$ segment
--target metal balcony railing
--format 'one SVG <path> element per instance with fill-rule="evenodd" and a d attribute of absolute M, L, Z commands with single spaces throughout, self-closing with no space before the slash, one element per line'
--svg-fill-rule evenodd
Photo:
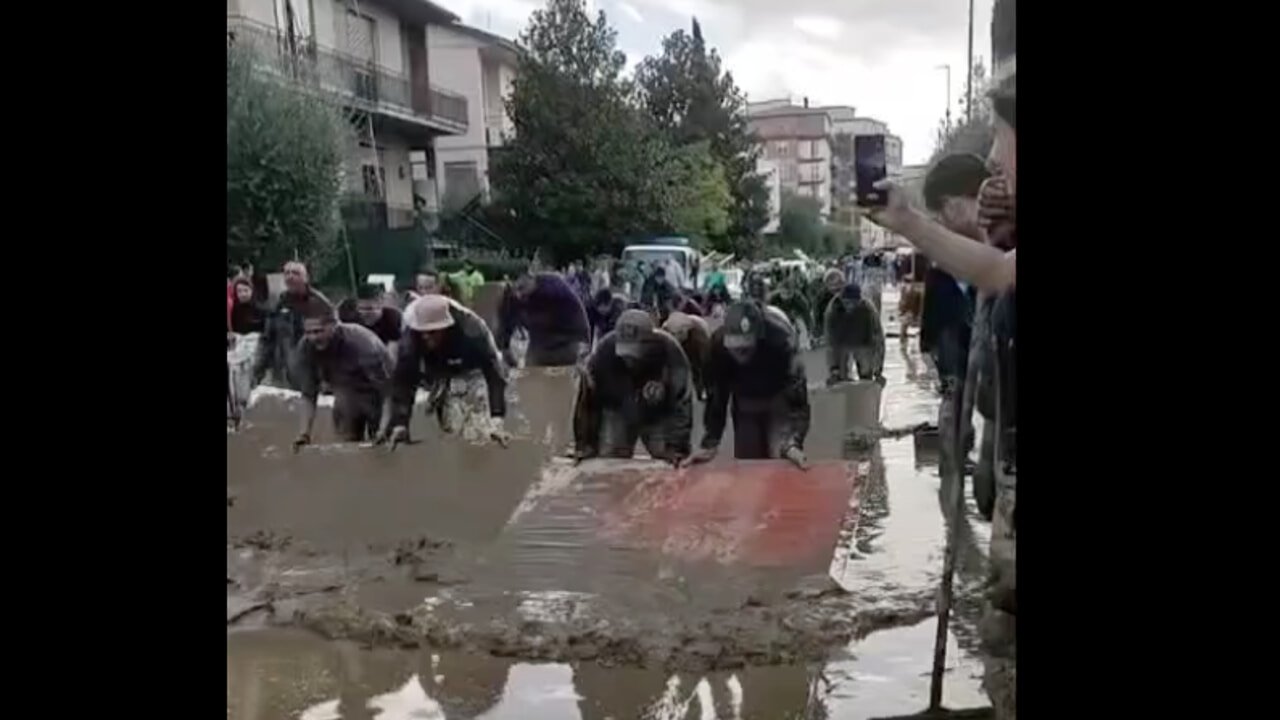
<path fill-rule="evenodd" d="M 403 113 L 456 126 L 464 130 L 468 125 L 467 99 L 463 96 L 422 83 L 383 67 L 334 50 L 318 46 L 311 39 L 297 39 L 292 49 L 288 39 L 276 29 L 239 16 L 228 16 L 228 41 L 253 49 L 258 59 L 272 70 L 300 81 L 317 83 L 324 89 L 336 92 L 350 101 L 376 111 L 380 105 Z"/>

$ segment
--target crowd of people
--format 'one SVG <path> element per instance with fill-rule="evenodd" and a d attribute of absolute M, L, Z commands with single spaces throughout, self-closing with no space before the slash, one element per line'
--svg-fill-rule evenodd
<path fill-rule="evenodd" d="M 228 342 L 238 335 L 260 333 L 251 384 L 266 381 L 297 390 L 303 399 L 295 448 L 310 444 L 320 390 L 334 393 L 334 429 L 341 440 L 396 445 L 408 438 L 416 393 L 428 390 L 427 410 L 448 433 L 449 383 L 465 377 L 481 377 L 487 389 L 492 439 L 504 446 L 511 438 L 502 426 L 508 371 L 519 363 L 511 343 L 518 332 L 527 336 L 524 366 L 576 366 L 580 377 L 573 422 L 576 457 L 627 458 L 642 444 L 651 457 L 680 465 L 707 462 L 716 456 L 729 418 L 734 423 L 734 456 L 741 459 L 780 458 L 805 468 L 810 407 L 798 325 L 826 347 L 828 384 L 858 379 L 883 382 L 886 333 L 881 321 L 880 287 L 895 280 L 903 282 L 901 341 L 907 342 L 906 324 L 920 320 L 919 345 L 937 368 L 943 399 L 939 424 L 967 448 L 979 445 L 974 485 L 980 511 L 992 521 L 992 575 L 985 640 L 995 662 L 988 667 L 987 684 L 1001 717 L 1016 717 L 1014 666 L 1017 591 L 1011 553 L 995 549 L 1016 539 L 1016 90 L 1013 1 L 997 2 L 993 24 L 995 141 L 988 158 L 956 153 L 935 163 L 924 178 L 924 208 L 913 207 L 904 191 L 886 180 L 887 205 L 867 211 L 870 219 L 909 241 L 928 262 L 913 269 L 886 255 L 849 258 L 809 272 L 775 263 L 747 270 L 739 297 L 730 291 L 723 271 L 708 272 L 703 287 L 693 288 L 666 263 L 626 270 L 573 264 L 560 273 L 529 268 L 504 284 L 493 328 L 470 307 L 485 278 L 471 266 L 453 274 L 421 273 L 404 298 L 377 285 L 360 286 L 352 299 L 336 305 L 312 286 L 302 262 L 283 266 L 284 291 L 267 307 L 265 281 L 251 266 L 240 267 L 227 283 Z M 702 441 L 693 446 L 694 400 L 704 400 Z M 981 440 L 973 440 L 970 418 L 974 409 L 984 420 Z M 923 294 L 912 288 L 911 273 L 923 274 Z"/>

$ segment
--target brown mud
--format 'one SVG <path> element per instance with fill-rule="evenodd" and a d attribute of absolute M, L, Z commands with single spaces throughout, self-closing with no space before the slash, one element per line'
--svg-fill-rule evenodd
<path fill-rule="evenodd" d="M 267 627 L 301 629 L 371 648 L 407 648 L 461 658 L 488 657 L 494 662 L 553 661 L 603 668 L 648 668 L 678 673 L 745 672 L 752 666 L 805 666 L 828 661 L 833 651 L 874 642 L 874 631 L 913 625 L 932 615 L 942 555 L 939 481 L 928 457 L 919 457 L 908 429 L 936 418 L 936 397 L 918 355 L 890 350 L 880 429 L 845 434 L 848 417 L 866 410 L 850 406 L 848 389 L 823 389 L 821 351 L 807 353 L 814 416 L 807 449 L 812 460 L 850 460 L 862 479 L 857 501 L 847 514 L 828 572 L 797 577 L 669 565 L 620 583 L 616 593 L 583 584 L 588 575 L 563 562 L 541 576 L 495 560 L 516 510 L 546 482 L 553 456 L 568 449 L 573 377 L 564 372 L 527 371 L 512 384 L 508 426 L 516 438 L 506 450 L 492 446 L 463 417 L 459 433 L 446 437 L 418 411 L 413 421 L 416 443 L 392 452 L 330 443 L 327 410 L 317 421 L 317 446 L 292 455 L 287 449 L 295 426 L 291 402 L 268 397 L 253 405 L 240 432 L 228 435 L 228 622 L 229 644 L 254 642 L 240 630 Z M 964 524 L 956 640 L 973 652 L 986 529 Z M 924 646 L 911 652 L 921 660 L 909 673 L 927 673 L 929 652 Z M 721 445 L 729 455 L 732 436 Z"/>

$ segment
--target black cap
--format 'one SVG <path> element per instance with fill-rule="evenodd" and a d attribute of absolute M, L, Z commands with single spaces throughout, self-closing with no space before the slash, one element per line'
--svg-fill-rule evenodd
<path fill-rule="evenodd" d="M 724 341 L 727 348 L 754 346 L 763 333 L 765 318 L 761 308 L 756 302 L 744 302 L 740 301 L 731 305 L 727 308 L 722 326 L 725 330 Z"/>
<path fill-rule="evenodd" d="M 622 357 L 640 357 L 643 353 L 643 343 L 652 336 L 654 329 L 653 318 L 647 313 L 641 310 L 631 309 L 621 313 L 615 327 L 615 353 Z"/>

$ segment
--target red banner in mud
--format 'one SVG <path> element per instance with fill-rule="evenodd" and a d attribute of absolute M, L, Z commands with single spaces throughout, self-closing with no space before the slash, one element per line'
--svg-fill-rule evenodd
<path fill-rule="evenodd" d="M 647 548 L 687 561 L 774 567 L 826 569 L 837 542 L 844 517 L 857 509 L 855 492 L 858 482 L 855 464 L 846 462 L 819 463 L 804 472 L 783 461 L 743 461 L 728 465 L 626 473 L 639 478 L 625 495 L 618 497 L 599 515 L 601 536 L 614 543 Z"/>

